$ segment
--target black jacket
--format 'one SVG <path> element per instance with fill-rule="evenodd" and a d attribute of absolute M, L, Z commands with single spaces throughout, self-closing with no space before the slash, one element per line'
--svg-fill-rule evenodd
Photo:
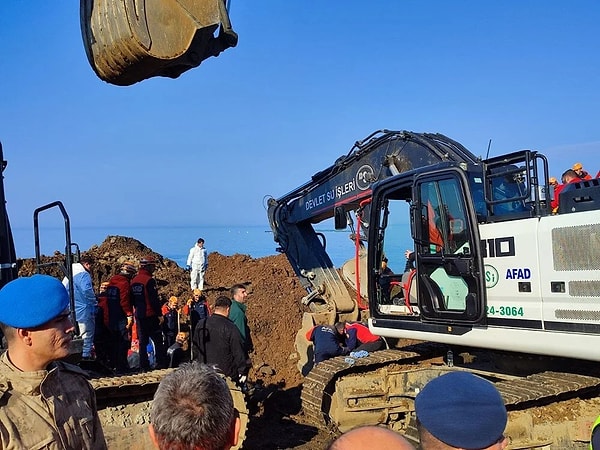
<path fill-rule="evenodd" d="M 227 376 L 236 381 L 238 380 L 240 375 L 245 375 L 249 368 L 249 360 L 248 355 L 245 351 L 243 341 L 240 332 L 234 323 L 227 317 L 217 314 L 213 314 L 206 319 L 199 321 L 194 331 L 192 346 L 193 358 L 207 364 L 216 366 Z"/>

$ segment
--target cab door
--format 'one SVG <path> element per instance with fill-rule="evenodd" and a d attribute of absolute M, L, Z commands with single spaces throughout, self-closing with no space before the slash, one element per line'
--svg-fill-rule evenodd
<path fill-rule="evenodd" d="M 420 317 L 423 322 L 466 324 L 484 323 L 486 302 L 477 223 L 468 183 L 463 171 L 455 168 L 451 168 L 431 174 L 416 176 L 413 186 L 411 215 L 413 239 L 415 243 L 417 295 Z"/>

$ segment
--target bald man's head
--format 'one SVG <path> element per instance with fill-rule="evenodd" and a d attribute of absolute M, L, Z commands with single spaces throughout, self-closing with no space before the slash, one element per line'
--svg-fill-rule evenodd
<path fill-rule="evenodd" d="M 405 450 L 414 450 L 414 447 L 401 435 L 386 428 L 374 426 L 364 426 L 352 430 L 345 433 L 336 439 L 328 448 L 328 450 L 353 450 L 363 448 L 367 448 L 370 450 L 388 450 L 392 449 Z"/>

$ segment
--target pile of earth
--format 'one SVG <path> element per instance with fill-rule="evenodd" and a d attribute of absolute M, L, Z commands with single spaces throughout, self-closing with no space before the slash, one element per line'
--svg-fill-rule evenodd
<path fill-rule="evenodd" d="M 297 368 L 298 356 L 294 348 L 295 333 L 301 327 L 302 311 L 299 299 L 305 294 L 285 256 L 278 255 L 255 259 L 243 254 L 228 256 L 213 252 L 208 255 L 208 267 L 203 295 L 211 306 L 219 295 L 229 295 L 230 287 L 238 283 L 244 284 L 249 292 L 247 314 L 255 349 L 251 357 L 253 364 L 249 378 L 262 384 L 269 395 L 252 414 L 243 448 L 322 448 L 330 438 L 329 434 L 302 422 L 300 395 L 302 378 Z M 191 295 L 189 273 L 172 261 L 155 252 L 136 239 L 119 236 L 108 236 L 101 245 L 92 247 L 81 254 L 92 256 L 96 260 L 92 275 L 95 288 L 115 274 L 124 261 L 138 262 L 142 257 L 151 255 L 159 261 L 154 274 L 162 302 L 173 296 L 177 296 L 182 306 Z M 57 252 L 54 256 L 42 256 L 42 263 L 56 263 L 44 267 L 43 272 L 61 278 L 63 272 L 59 266 L 64 264 L 65 256 Z M 35 262 L 32 258 L 20 261 L 19 276 L 26 276 L 35 273 Z M 148 416 L 146 411 L 132 422 L 144 425 Z"/>

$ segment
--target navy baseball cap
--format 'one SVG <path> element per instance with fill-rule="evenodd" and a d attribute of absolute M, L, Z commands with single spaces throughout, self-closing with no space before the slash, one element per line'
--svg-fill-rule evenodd
<path fill-rule="evenodd" d="M 501 438 L 507 423 L 507 413 L 502 397 L 494 385 L 485 379 L 468 372 L 459 371 L 448 373 L 431 380 L 416 397 L 415 402 L 416 416 L 419 421 L 434 437 L 451 446 L 468 449 L 479 449 L 489 447 Z"/>
<path fill-rule="evenodd" d="M 33 328 L 43 324 L 53 319 L 69 308 L 69 296 L 67 290 L 59 280 L 51 276 L 38 274 L 30 277 L 17 278 L 4 286 L 0 291 L 0 322 L 15 328 Z"/>

